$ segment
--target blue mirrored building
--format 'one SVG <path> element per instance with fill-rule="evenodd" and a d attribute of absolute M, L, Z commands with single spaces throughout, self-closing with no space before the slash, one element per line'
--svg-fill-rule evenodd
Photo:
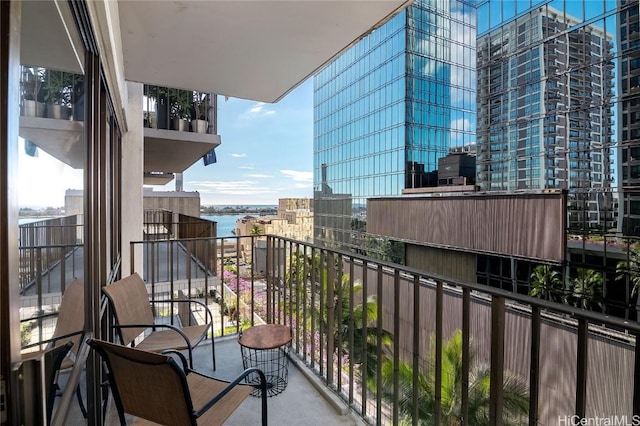
<path fill-rule="evenodd" d="M 456 0 L 436 1 L 418 1 L 353 46 L 324 68 L 314 79 L 314 235 L 316 243 L 324 246 L 360 249 L 363 245 L 367 199 L 373 197 L 401 195 L 404 190 L 436 185 L 438 159 L 447 155 L 453 147 L 473 146 L 475 142 L 476 112 L 476 12 L 473 2 Z"/>

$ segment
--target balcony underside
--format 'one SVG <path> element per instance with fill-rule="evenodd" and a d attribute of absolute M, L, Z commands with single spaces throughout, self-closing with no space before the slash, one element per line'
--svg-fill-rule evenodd
<path fill-rule="evenodd" d="M 23 138 L 30 141 L 52 156 L 75 169 L 82 169 L 84 164 L 83 122 L 69 120 L 21 116 L 20 123 L 19 135 Z"/>
<path fill-rule="evenodd" d="M 173 178 L 173 173 L 179 173 L 183 172 L 210 150 L 220 145 L 221 135 L 144 128 L 144 160 L 145 184 L 164 184 L 170 182 Z M 20 137 L 30 141 L 52 156 L 75 169 L 82 169 L 84 164 L 83 122 L 68 120 L 20 116 Z"/>
<path fill-rule="evenodd" d="M 205 154 L 219 145 L 221 140 L 220 135 L 148 128 L 144 128 L 144 172 L 182 173 Z"/>

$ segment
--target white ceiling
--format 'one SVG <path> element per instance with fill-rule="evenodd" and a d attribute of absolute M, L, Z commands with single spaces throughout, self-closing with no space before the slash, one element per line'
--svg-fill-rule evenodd
<path fill-rule="evenodd" d="M 388 19 L 413 0 L 359 0 L 353 1 L 311 0 L 191 1 L 124 0 L 118 3 L 124 62 L 125 79 L 164 86 L 204 91 L 235 97 L 274 103 L 313 74 L 331 59 L 362 36 Z"/>

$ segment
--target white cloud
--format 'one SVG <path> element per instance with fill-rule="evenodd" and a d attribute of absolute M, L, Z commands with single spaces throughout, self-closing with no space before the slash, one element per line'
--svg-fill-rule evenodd
<path fill-rule="evenodd" d="M 249 114 L 256 115 L 271 115 L 275 114 L 275 111 L 270 109 L 266 108 L 266 104 L 262 102 L 256 102 L 249 110 Z"/>
<path fill-rule="evenodd" d="M 188 184 L 195 186 L 197 191 L 205 193 L 216 194 L 243 195 L 264 194 L 276 192 L 272 188 L 268 187 L 259 186 L 257 181 L 247 180 L 242 181 L 192 181 Z"/>
<path fill-rule="evenodd" d="M 308 171 L 283 170 L 280 170 L 281 173 L 295 181 L 310 182 L 314 181 L 313 180 L 313 176 L 312 172 Z"/>
<path fill-rule="evenodd" d="M 245 158 L 249 156 L 245 153 L 232 153 L 231 156 L 237 158 Z"/>
<path fill-rule="evenodd" d="M 452 120 L 451 123 L 450 128 L 453 130 L 467 131 L 471 131 L 471 124 L 469 120 L 464 118 L 458 118 L 460 119 Z"/>
<path fill-rule="evenodd" d="M 269 178 L 273 177 L 272 175 L 264 174 L 248 174 L 245 176 L 252 178 Z"/>

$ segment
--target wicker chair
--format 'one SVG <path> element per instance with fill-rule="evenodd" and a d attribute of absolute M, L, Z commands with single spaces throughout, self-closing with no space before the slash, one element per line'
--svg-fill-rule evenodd
<path fill-rule="evenodd" d="M 154 353 L 91 338 L 87 343 L 101 356 L 107 367 L 109 383 L 118 412 L 121 425 L 126 425 L 125 413 L 143 419 L 163 425 L 222 425 L 227 419 L 255 388 L 241 383 L 247 375 L 257 373 L 260 377 L 260 387 L 262 391 L 262 425 L 267 425 L 267 413 L 266 380 L 263 372 L 255 368 L 246 370 L 232 382 L 221 381 L 198 373 L 188 368 L 186 358 L 180 352 L 172 351 L 182 360 L 182 369 L 171 355 Z"/>
<path fill-rule="evenodd" d="M 56 367 L 51 373 L 55 373 L 51 378 L 52 387 L 55 391 L 54 396 L 60 392 L 57 383 L 57 373 L 62 370 L 68 370 L 74 367 L 74 361 L 84 336 L 83 326 L 84 322 L 84 281 L 75 278 L 65 289 L 59 309 L 55 328 L 51 338 L 45 341 L 25 346 L 24 349 L 45 343 L 48 343 L 46 350 L 24 353 L 21 360 L 26 361 L 40 357 L 44 352 L 46 365 L 52 366 L 53 358 L 49 358 L 51 354 L 64 352 L 64 356 L 60 358 L 55 357 Z M 76 387 L 76 394 L 83 416 L 87 415 L 79 387 Z M 66 350 L 54 351 L 52 349 L 66 347 Z M 48 407 L 49 419 L 51 412 Z M 47 367 L 47 375 L 50 372 Z M 52 397 L 49 402 L 53 403 Z"/>
<path fill-rule="evenodd" d="M 168 349 L 181 350 L 187 350 L 189 357 L 189 367 L 193 369 L 193 359 L 192 352 L 193 348 L 206 338 L 210 329 L 212 330 L 213 316 L 207 306 L 201 302 L 188 299 L 184 300 L 178 299 L 155 301 L 150 300 L 145 284 L 139 274 L 135 273 L 127 277 L 103 288 L 104 293 L 110 302 L 116 321 L 115 327 L 119 335 L 121 343 L 126 346 L 134 346 L 140 349 L 152 352 L 162 352 Z M 200 305 L 204 310 L 206 323 L 202 325 L 190 325 L 184 324 L 180 327 L 175 325 L 155 323 L 152 307 L 154 303 L 182 304 L 187 303 Z M 212 337 L 212 349 L 213 371 L 216 367 L 214 342 Z M 141 341 L 134 343 L 135 338 L 146 333 Z"/>

